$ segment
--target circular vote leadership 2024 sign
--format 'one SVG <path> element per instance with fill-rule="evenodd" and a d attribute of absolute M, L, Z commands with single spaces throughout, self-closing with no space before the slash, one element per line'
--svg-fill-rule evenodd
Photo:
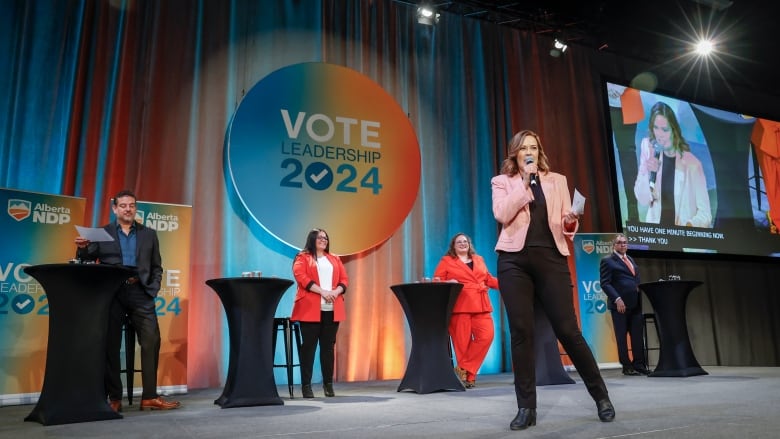
<path fill-rule="evenodd" d="M 307 234 L 313 227 L 324 228 L 331 238 L 331 252 L 343 255 L 354 254 L 370 248 L 389 238 L 402 223 L 412 208 L 418 192 L 420 180 L 420 154 L 418 142 L 411 124 L 403 110 L 379 85 L 356 71 L 336 65 L 315 62 L 291 65 L 272 72 L 250 90 L 238 107 L 229 128 L 225 148 L 225 171 L 238 197 L 251 215 L 264 229 L 283 242 L 297 249 L 304 247 Z"/>

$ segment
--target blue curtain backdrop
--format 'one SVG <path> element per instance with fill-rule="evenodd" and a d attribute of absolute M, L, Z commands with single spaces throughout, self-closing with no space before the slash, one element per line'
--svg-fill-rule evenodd
<path fill-rule="evenodd" d="M 490 177 L 496 174 L 509 137 L 522 128 L 539 131 L 554 170 L 568 175 L 570 188 L 576 187 L 589 198 L 581 231 L 615 230 L 600 84 L 586 49 L 569 51 L 564 58 L 550 58 L 548 38 L 445 13 L 436 27 L 416 24 L 414 7 L 390 0 L 182 1 L 124 0 L 0 0 L 0 99 L 0 187 L 87 197 L 89 226 L 108 221 L 107 201 L 119 188 L 133 188 L 141 200 L 193 205 L 192 284 L 188 349 L 188 385 L 193 388 L 216 386 L 223 380 L 227 346 L 221 304 L 203 281 L 215 277 L 234 276 L 247 269 L 261 268 L 265 274 L 291 278 L 291 252 L 258 227 L 227 193 L 222 166 L 222 150 L 228 122 L 246 92 L 268 73 L 287 65 L 314 60 L 342 65 L 362 73 L 381 85 L 409 115 L 421 145 L 422 181 L 416 204 L 403 225 L 389 240 L 371 250 L 345 259 L 352 282 L 348 304 L 348 320 L 341 326 L 337 346 L 337 380 L 366 380 L 400 378 L 410 345 L 403 315 L 388 286 L 430 276 L 454 232 L 469 233 L 494 274 L 497 225 L 491 213 Z M 498 334 L 481 373 L 510 371 L 506 332 L 498 291 L 490 291 Z M 279 306 L 278 315 L 289 315 L 293 293 L 287 293 Z"/>

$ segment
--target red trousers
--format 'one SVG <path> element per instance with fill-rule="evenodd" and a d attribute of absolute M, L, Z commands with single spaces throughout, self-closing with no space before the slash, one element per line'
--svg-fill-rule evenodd
<path fill-rule="evenodd" d="M 483 312 L 479 313 L 453 313 L 450 320 L 449 331 L 454 347 L 457 365 L 467 371 L 467 380 L 473 381 L 486 356 L 494 338 L 494 330 L 492 317 L 490 312 Z"/>

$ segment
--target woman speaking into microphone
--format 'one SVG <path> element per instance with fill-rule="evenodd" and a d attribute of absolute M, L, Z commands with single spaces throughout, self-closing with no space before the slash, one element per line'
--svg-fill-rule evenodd
<path fill-rule="evenodd" d="M 591 351 L 581 333 L 574 310 L 571 279 L 567 261 L 569 252 L 566 240 L 572 238 L 578 227 L 578 216 L 571 211 L 571 200 L 566 177 L 551 171 L 538 134 L 529 130 L 523 130 L 514 135 L 509 144 L 507 156 L 501 166 L 501 174 L 492 178 L 492 204 L 494 217 L 502 226 L 495 249 L 498 253 L 497 277 L 510 328 L 512 361 L 518 412 L 510 424 L 511 430 L 522 430 L 536 424 L 536 389 L 534 347 L 534 298 L 538 300 L 547 316 L 557 337 L 568 354 L 596 404 L 599 419 L 604 422 L 613 421 L 615 414 L 606 387 Z"/>

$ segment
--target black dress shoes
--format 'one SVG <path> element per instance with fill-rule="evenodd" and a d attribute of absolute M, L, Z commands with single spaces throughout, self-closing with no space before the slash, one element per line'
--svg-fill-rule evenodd
<path fill-rule="evenodd" d="M 303 398 L 314 398 L 313 390 L 311 384 L 305 384 L 303 385 L 302 386 L 302 394 Z"/>
<path fill-rule="evenodd" d="M 329 397 L 333 397 L 336 395 L 335 394 L 332 383 L 323 383 L 324 396 Z"/>
<path fill-rule="evenodd" d="M 599 419 L 603 422 L 612 422 L 615 417 L 615 410 L 610 400 L 608 399 L 604 399 L 597 402 L 597 407 L 598 415 Z"/>
<path fill-rule="evenodd" d="M 622 370 L 623 375 L 632 376 L 639 376 L 640 374 L 639 372 L 632 367 L 626 367 L 624 366 Z"/>
<path fill-rule="evenodd" d="M 536 409 L 530 408 L 520 408 L 515 418 L 511 421 L 510 426 L 510 430 L 523 430 L 531 426 L 536 426 Z"/>
<path fill-rule="evenodd" d="M 652 373 L 649 369 L 642 367 L 635 367 L 634 370 L 640 374 L 643 375 L 649 375 Z"/>

